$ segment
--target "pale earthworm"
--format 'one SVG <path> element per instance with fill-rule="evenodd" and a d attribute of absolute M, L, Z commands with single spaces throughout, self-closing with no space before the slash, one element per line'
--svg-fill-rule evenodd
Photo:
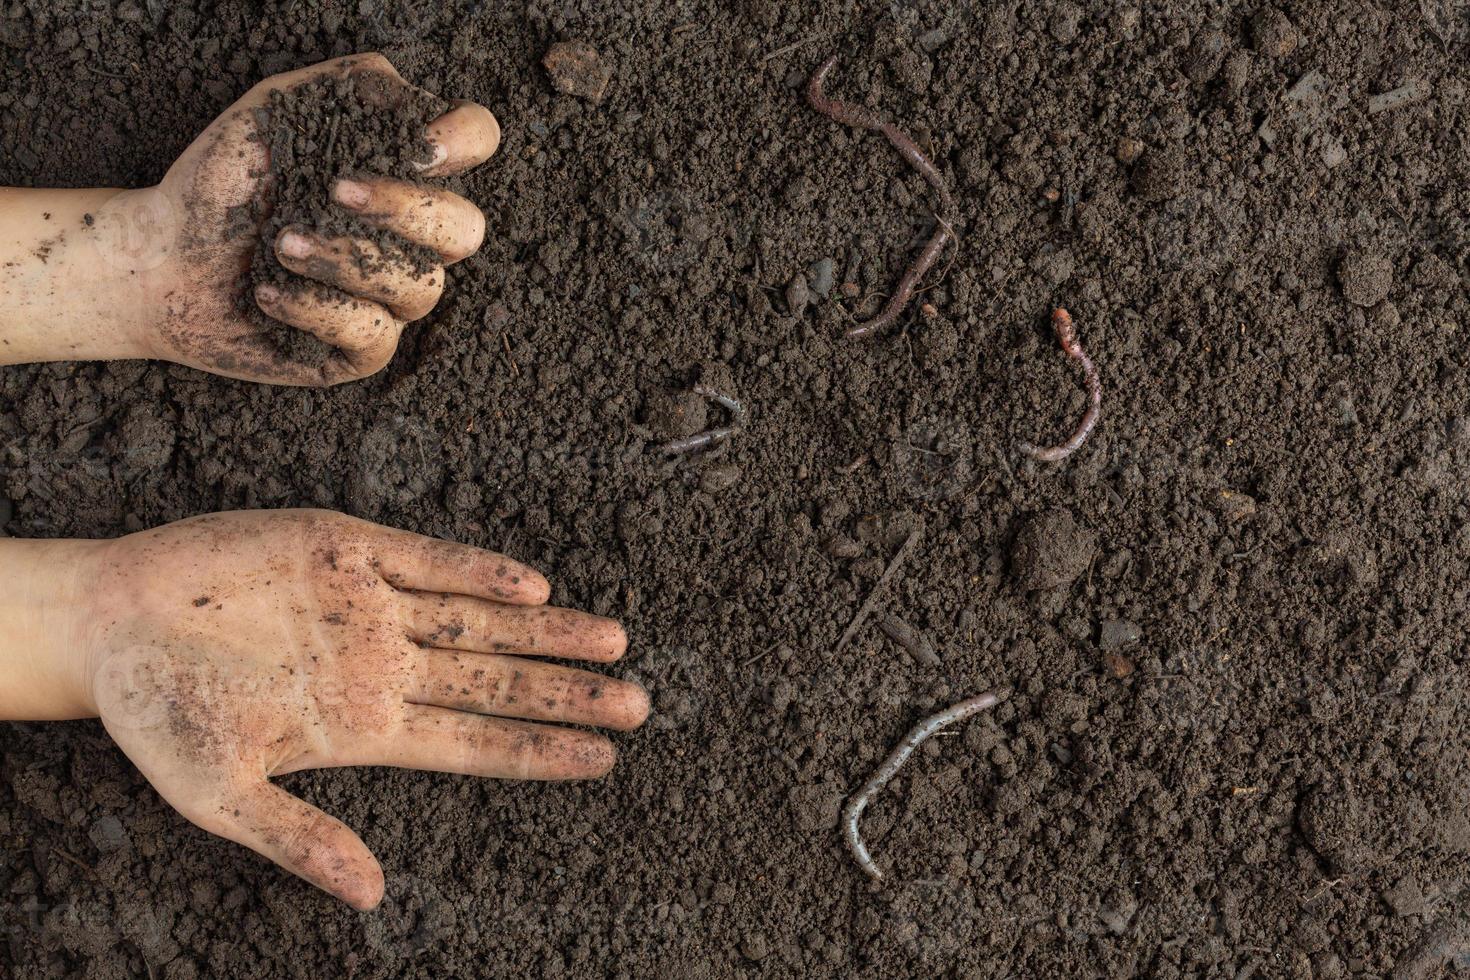
<path fill-rule="evenodd" d="M 933 266 L 952 236 L 951 220 L 952 198 L 943 177 L 930 159 L 904 131 L 863 107 L 851 105 L 828 97 L 822 92 L 825 79 L 838 58 L 833 54 L 810 77 L 806 91 L 807 102 L 815 109 L 840 123 L 882 133 L 903 157 L 937 192 L 941 208 L 936 214 L 936 229 L 929 241 L 905 273 L 881 313 L 847 331 L 847 338 L 867 337 L 885 329 L 895 323 L 911 299 L 917 285 Z"/>
<path fill-rule="evenodd" d="M 942 728 L 993 707 L 1010 696 L 1010 687 L 1001 687 L 962 701 L 919 722 L 894 749 L 859 791 L 849 801 L 843 811 L 842 825 L 847 844 L 861 868 L 875 880 L 882 880 L 883 874 L 871 856 L 861 837 L 859 820 L 867 805 L 889 782 L 917 748 Z"/>
<path fill-rule="evenodd" d="M 695 393 L 724 407 L 731 414 L 731 426 L 712 428 L 696 434 L 667 442 L 662 447 L 663 451 L 671 455 L 677 455 L 720 443 L 744 427 L 747 419 L 747 410 L 741 401 L 703 385 L 697 385 L 692 389 Z"/>
<path fill-rule="evenodd" d="M 1083 445 L 1095 427 L 1100 417 L 1102 390 L 1097 370 L 1078 339 L 1075 327 L 1068 311 L 1059 307 L 1053 312 L 1052 323 L 1057 338 L 1066 355 L 1080 364 L 1084 375 L 1084 382 L 1089 398 L 1089 406 L 1073 433 L 1064 443 L 1044 449 L 1023 441 L 1019 447 L 1023 452 L 1041 461 L 1054 462 L 1065 459 Z"/>

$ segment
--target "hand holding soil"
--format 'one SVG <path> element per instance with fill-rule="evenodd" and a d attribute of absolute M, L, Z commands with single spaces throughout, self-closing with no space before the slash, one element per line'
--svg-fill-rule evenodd
<path fill-rule="evenodd" d="M 497 149 L 500 128 L 488 110 L 471 102 L 451 106 L 405 83 L 380 55 L 356 55 L 265 79 L 229 108 L 187 148 L 156 187 L 131 191 L 0 191 L 0 213 L 9 232 L 0 241 L 1 362 L 152 356 L 235 378 L 283 384 L 324 385 L 357 379 L 380 370 L 392 357 L 404 324 L 430 313 L 444 290 L 444 267 L 473 254 L 484 237 L 484 217 L 475 205 L 457 194 L 418 181 L 459 173 L 486 160 Z"/>
<path fill-rule="evenodd" d="M 553 780 L 599 777 L 612 767 L 616 754 L 607 737 L 550 722 L 632 730 L 648 715 L 648 696 L 638 685 L 529 658 L 525 655 L 611 662 L 623 655 L 627 638 L 616 621 L 546 605 L 550 586 L 540 574 L 496 553 L 382 527 L 326 511 L 223 512 L 108 541 L 6 541 L 0 554 L 29 587 L 0 602 L 1 718 L 100 717 L 110 735 L 168 802 L 200 827 L 247 846 L 359 909 L 373 907 L 383 895 L 383 871 L 361 840 L 344 824 L 270 783 L 270 777 L 310 768 L 385 765 L 503 778 Z"/>

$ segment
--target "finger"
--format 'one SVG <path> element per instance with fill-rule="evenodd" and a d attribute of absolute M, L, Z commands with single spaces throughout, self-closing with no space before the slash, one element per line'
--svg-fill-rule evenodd
<path fill-rule="evenodd" d="M 383 895 L 384 879 L 381 867 L 361 839 L 342 822 L 269 782 L 262 781 L 243 790 L 225 803 L 219 822 L 207 829 L 253 849 L 285 869 L 362 911 L 376 907 Z"/>
<path fill-rule="evenodd" d="M 221 339 L 221 352 L 206 355 L 179 356 L 180 362 L 229 378 L 280 385 L 301 386 L 319 386 L 335 384 L 347 377 L 337 377 L 337 370 L 345 366 L 345 360 L 330 357 L 325 364 L 319 366 L 293 360 L 279 349 L 275 341 L 257 331 L 253 333 L 240 332 Z"/>
<path fill-rule="evenodd" d="M 463 102 L 428 124 L 424 135 L 432 147 L 432 156 L 428 164 L 414 166 L 426 177 L 435 177 L 458 173 L 478 165 L 490 157 L 498 147 L 500 139 L 500 128 L 493 114 L 483 106 L 469 102 Z"/>
<path fill-rule="evenodd" d="M 540 572 L 497 553 L 454 542 L 431 538 L 390 528 L 376 527 L 380 544 L 378 554 L 380 575 L 398 589 L 470 595 L 520 605 L 539 605 L 546 602 L 550 594 L 550 585 Z"/>
<path fill-rule="evenodd" d="M 394 232 L 404 238 L 435 251 L 448 263 L 458 262 L 476 251 L 484 240 L 485 218 L 479 208 L 464 198 L 447 190 L 419 186 L 405 182 L 382 178 L 378 179 L 339 179 L 333 185 L 331 195 L 336 203 L 360 215 L 370 223 Z"/>
<path fill-rule="evenodd" d="M 326 287 L 303 285 L 299 288 L 283 290 L 269 283 L 261 283 L 255 287 L 255 298 L 261 310 L 274 319 L 311 334 L 340 352 L 351 377 L 360 378 L 375 373 L 388 363 L 396 349 L 402 325 L 383 305 Z"/>
<path fill-rule="evenodd" d="M 390 742 L 363 745 L 363 764 L 386 765 L 497 778 L 552 780 L 595 778 L 606 774 L 616 761 L 616 751 L 606 737 L 587 731 L 479 715 L 435 706 L 406 704 L 404 723 Z"/>
<path fill-rule="evenodd" d="M 408 695 L 410 702 L 497 716 L 630 730 L 642 724 L 649 712 L 649 697 L 641 686 L 594 673 L 518 657 L 430 649 L 419 651 L 415 687 Z"/>
<path fill-rule="evenodd" d="M 627 638 L 620 624 L 614 620 L 564 608 L 511 606 L 467 596 L 442 593 L 421 593 L 405 596 L 404 620 L 410 638 L 421 644 L 441 648 L 489 653 L 512 653 L 603 662 L 616 661 L 626 650 Z"/>
<path fill-rule="evenodd" d="M 437 266 L 422 274 L 416 274 L 402 257 L 385 255 L 377 245 L 364 239 L 324 236 L 300 226 L 288 226 L 278 234 L 275 246 L 276 256 L 284 267 L 303 276 L 335 287 L 349 294 L 382 304 L 401 320 L 409 321 L 419 319 L 433 309 L 443 292 L 444 270 Z"/>

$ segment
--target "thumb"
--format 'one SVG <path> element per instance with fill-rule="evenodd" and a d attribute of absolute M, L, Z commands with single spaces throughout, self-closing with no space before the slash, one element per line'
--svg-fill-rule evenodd
<path fill-rule="evenodd" d="M 221 807 L 218 821 L 211 821 L 206 829 L 251 848 L 273 862 L 361 911 L 372 909 L 381 901 L 384 893 L 384 875 L 377 860 L 356 833 L 339 820 L 264 780 L 245 786 Z"/>

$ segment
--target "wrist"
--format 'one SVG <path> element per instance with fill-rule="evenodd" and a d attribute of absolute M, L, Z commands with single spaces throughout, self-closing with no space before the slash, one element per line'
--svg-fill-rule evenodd
<path fill-rule="evenodd" d="M 110 541 L 0 539 L 0 568 L 8 585 L 0 593 L 0 720 L 54 720 L 97 716 L 92 684 L 97 658 L 95 609 L 102 557 Z"/>
<path fill-rule="evenodd" d="M 95 214 L 93 238 L 88 244 L 103 269 L 108 295 L 116 297 L 116 305 L 107 315 L 107 329 L 112 343 L 127 351 L 126 357 L 157 358 L 163 356 L 157 345 L 159 312 L 167 306 L 175 280 L 169 275 L 178 245 L 180 214 L 169 196 L 158 185 L 114 193 Z"/>
<path fill-rule="evenodd" d="M 171 251 L 174 232 L 165 197 L 155 188 L 123 190 L 105 189 L 63 190 L 0 189 L 0 321 L 0 363 L 152 357 L 149 335 L 150 276 Z"/>

